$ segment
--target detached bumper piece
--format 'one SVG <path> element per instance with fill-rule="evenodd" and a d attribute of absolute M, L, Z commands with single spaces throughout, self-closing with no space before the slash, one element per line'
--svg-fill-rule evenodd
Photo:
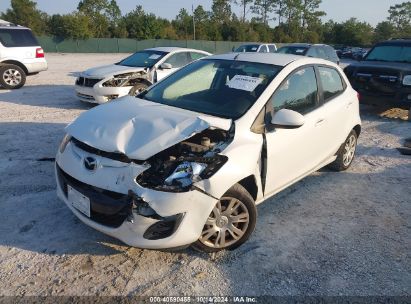
<path fill-rule="evenodd" d="M 144 232 L 143 237 L 149 240 L 157 240 L 166 238 L 175 233 L 184 218 L 184 214 L 179 214 L 168 217 L 162 217 L 155 212 L 147 203 L 130 191 L 128 195 L 110 191 L 95 187 L 81 182 L 66 173 L 56 164 L 57 175 L 60 186 L 67 199 L 68 193 L 68 186 L 70 186 L 90 199 L 91 214 L 90 219 L 102 225 L 114 228 L 118 228 L 126 221 L 133 223 L 134 220 L 133 213 L 149 218 L 159 220 L 152 225 Z"/>

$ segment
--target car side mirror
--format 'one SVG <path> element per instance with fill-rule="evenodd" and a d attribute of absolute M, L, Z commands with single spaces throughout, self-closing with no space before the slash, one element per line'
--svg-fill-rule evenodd
<path fill-rule="evenodd" d="M 301 127 L 305 122 L 304 116 L 297 112 L 292 110 L 286 109 L 281 109 L 272 116 L 271 122 L 272 126 L 276 128 L 289 129 L 293 129 Z"/>
<path fill-rule="evenodd" d="M 160 66 L 161 69 L 164 70 L 168 69 L 172 69 L 174 67 L 169 63 L 162 63 Z"/>

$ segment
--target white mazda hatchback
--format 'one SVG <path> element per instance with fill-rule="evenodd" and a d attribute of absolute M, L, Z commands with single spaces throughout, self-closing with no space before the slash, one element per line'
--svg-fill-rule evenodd
<path fill-rule="evenodd" d="M 249 238 L 255 227 L 257 216 L 256 205 L 313 172 L 327 165 L 336 171 L 346 170 L 352 163 L 361 126 L 357 92 L 353 90 L 341 69 L 333 63 L 319 59 L 279 54 L 232 53 L 204 58 L 181 69 L 148 89 L 137 97 L 124 97 L 113 103 L 104 104 L 84 113 L 66 128 L 67 133 L 57 153 L 56 172 L 59 196 L 79 219 L 88 225 L 133 246 L 153 249 L 182 247 L 190 245 L 207 252 L 237 248 Z"/>

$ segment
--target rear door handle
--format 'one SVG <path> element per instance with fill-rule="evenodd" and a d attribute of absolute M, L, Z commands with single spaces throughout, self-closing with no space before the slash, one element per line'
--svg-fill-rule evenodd
<path fill-rule="evenodd" d="M 316 123 L 315 125 L 316 127 L 322 125 L 325 121 L 325 119 L 319 119 Z"/>

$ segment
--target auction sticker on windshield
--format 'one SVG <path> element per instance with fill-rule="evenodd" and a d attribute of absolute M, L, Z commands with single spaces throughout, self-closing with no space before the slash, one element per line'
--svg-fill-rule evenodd
<path fill-rule="evenodd" d="M 262 80 L 261 78 L 248 76 L 244 75 L 235 75 L 227 84 L 228 87 L 233 89 L 244 90 L 250 92 L 254 91 L 259 84 L 261 84 Z"/>
<path fill-rule="evenodd" d="M 91 217 L 90 204 L 90 199 L 70 186 L 67 186 L 68 194 L 68 199 L 72 206 L 79 211 L 88 217 Z"/>
<path fill-rule="evenodd" d="M 161 55 L 155 54 L 152 55 L 148 58 L 151 59 L 155 60 L 161 57 Z"/>

